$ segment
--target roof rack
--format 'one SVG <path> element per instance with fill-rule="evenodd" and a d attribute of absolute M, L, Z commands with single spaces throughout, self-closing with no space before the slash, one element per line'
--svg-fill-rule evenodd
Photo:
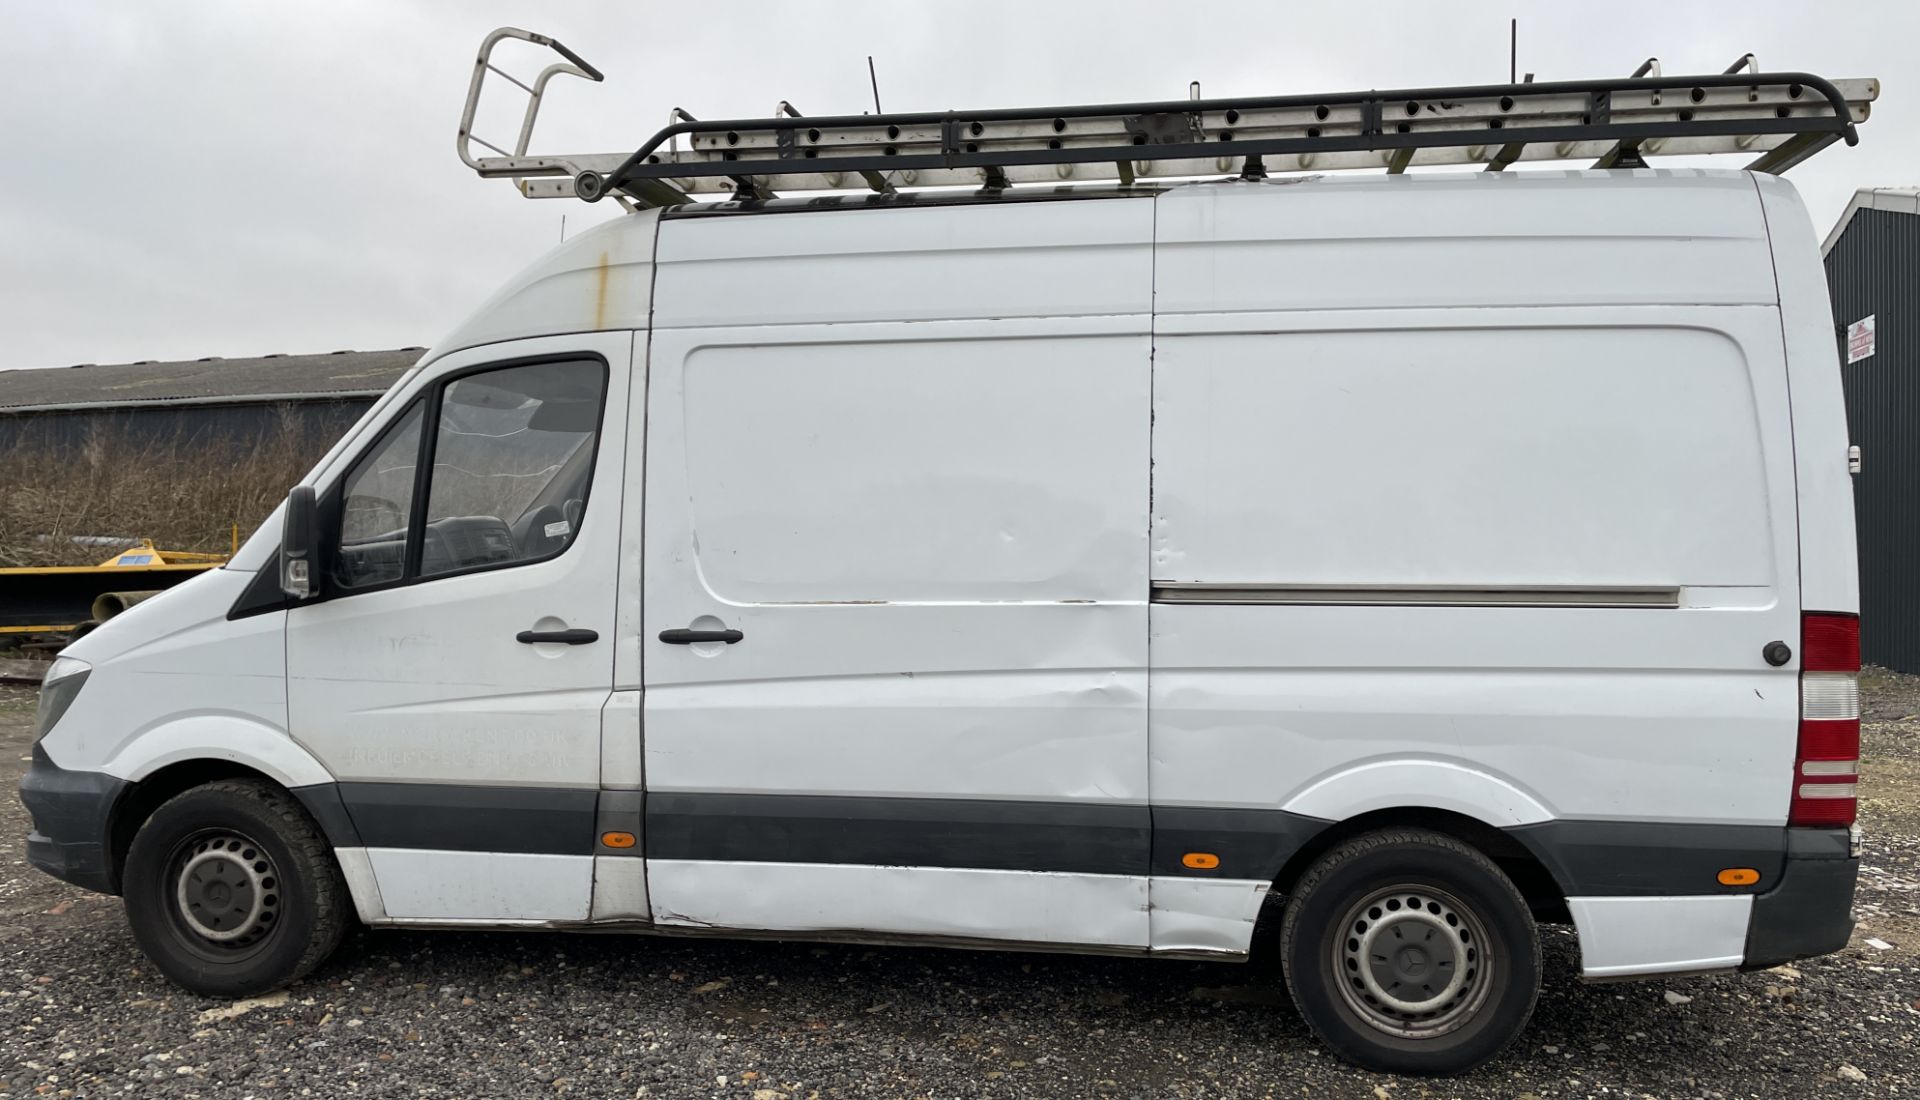
<path fill-rule="evenodd" d="M 1121 183 L 1210 176 L 1261 178 L 1270 173 L 1368 169 L 1398 174 L 1415 165 L 1477 165 L 1496 172 L 1521 162 L 1588 161 L 1596 168 L 1645 167 L 1649 157 L 1732 153 L 1750 156 L 1749 170 L 1779 174 L 1839 139 L 1853 145 L 1880 87 L 1876 79 L 1832 80 L 1801 72 L 1763 73 L 1748 53 L 1722 73 L 1667 77 L 1652 57 L 1627 78 L 1202 100 L 1197 82 L 1188 101 L 808 117 L 783 100 L 771 118 L 704 122 L 675 107 L 666 126 L 631 153 L 529 156 L 526 151 L 546 84 L 557 74 L 602 80 L 600 72 L 551 37 L 503 27 L 486 37 L 478 54 L 458 137 L 460 157 L 481 176 L 514 178 L 526 197 L 615 198 L 626 206 L 676 206 L 704 193 L 764 201 L 783 191 L 893 191 L 958 186 L 1000 191 L 1022 184 Z M 513 152 L 473 136 L 474 115 L 489 72 L 505 78 L 529 95 Z M 563 57 L 526 84 L 493 65 L 492 49 L 508 37 L 551 48 Z M 474 143 L 498 155 L 475 156 Z"/>

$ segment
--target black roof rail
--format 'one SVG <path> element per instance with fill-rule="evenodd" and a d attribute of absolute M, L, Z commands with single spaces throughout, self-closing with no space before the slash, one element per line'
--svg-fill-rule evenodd
<path fill-rule="evenodd" d="M 1122 188 L 1158 179 L 1354 169 L 1401 172 L 1414 165 L 1462 164 L 1499 172 L 1523 161 L 1586 161 L 1596 167 L 1641 167 L 1650 156 L 1744 153 L 1750 170 L 1781 173 L 1837 140 L 1852 144 L 1880 89 L 1877 79 L 1834 81 L 1806 72 L 1759 73 L 1749 54 L 1723 73 L 1664 76 L 1652 58 L 1627 78 L 981 110 L 804 116 L 783 100 L 774 117 L 704 122 L 676 108 L 667 125 L 631 153 L 533 158 L 524 153 L 537 102 L 531 103 L 513 156 L 466 158 L 482 176 L 513 176 L 528 197 L 618 198 L 626 205 L 675 205 L 702 191 L 757 203 L 785 191 L 889 193 L 904 188 L 963 186 L 994 192 L 1021 185 L 1119 184 Z M 550 40 L 520 32 L 512 36 L 550 45 L 573 63 L 579 58 Z M 492 66 L 483 51 L 474 80 Z"/>

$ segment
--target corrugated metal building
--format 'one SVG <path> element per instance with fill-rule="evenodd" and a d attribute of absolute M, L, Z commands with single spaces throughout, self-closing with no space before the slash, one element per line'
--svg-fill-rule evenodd
<path fill-rule="evenodd" d="M 1920 672 L 1920 187 L 1859 190 L 1825 241 L 1825 260 L 1840 348 L 1851 441 L 1862 449 L 1862 470 L 1854 479 L 1861 576 L 1863 658 L 1868 662 L 1906 672 Z"/>
<path fill-rule="evenodd" d="M 210 358 L 187 362 L 148 362 L 0 371 L 0 449 L 16 445 L 78 446 L 102 431 L 136 442 L 163 440 L 198 445 L 213 442 L 251 442 L 276 432 L 298 431 L 328 438 L 337 437 L 420 356 L 423 348 L 233 359 Z"/>

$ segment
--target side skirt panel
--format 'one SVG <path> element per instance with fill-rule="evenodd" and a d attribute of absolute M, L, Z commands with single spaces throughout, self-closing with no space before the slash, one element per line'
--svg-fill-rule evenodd
<path fill-rule="evenodd" d="M 369 854 L 363 846 L 341 846 L 334 849 L 335 859 L 341 870 L 360 921 L 366 924 L 379 924 L 388 919 L 384 903 Z"/>
<path fill-rule="evenodd" d="M 366 853 L 379 884 L 379 891 L 387 919 L 467 922 L 520 921 L 584 921 L 589 918 L 594 866 L 593 856 L 481 852 L 423 849 L 367 848 Z"/>
<path fill-rule="evenodd" d="M 1271 886 L 1268 880 L 1180 878 L 1156 875 L 1150 879 L 1152 906 L 1149 921 L 1153 954 L 1238 960 L 1250 953 L 1255 923 Z"/>
<path fill-rule="evenodd" d="M 1735 968 L 1742 964 L 1753 900 L 1752 896 L 1694 896 L 1690 897 L 1592 897 L 1567 899 L 1581 945 L 1582 976 L 1591 980 L 1672 973 L 1686 973 Z"/>
<path fill-rule="evenodd" d="M 1148 878 L 1141 876 L 917 867 L 649 859 L 645 862 L 656 925 L 814 933 L 851 931 L 973 940 L 1003 940 L 1085 944 L 1090 946 L 1145 949 L 1149 937 Z"/>

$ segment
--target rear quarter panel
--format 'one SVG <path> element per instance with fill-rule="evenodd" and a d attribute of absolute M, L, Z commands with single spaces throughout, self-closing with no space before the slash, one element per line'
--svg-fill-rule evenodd
<path fill-rule="evenodd" d="M 1757 174 L 1753 178 L 1763 205 L 1773 256 L 1793 418 L 1798 509 L 1801 587 L 1804 608 L 1813 611 L 1859 612 L 1853 491 L 1847 464 L 1847 424 L 1831 299 L 1815 233 L 1803 202 L 1791 184 L 1777 177 Z"/>
<path fill-rule="evenodd" d="M 1398 806 L 1449 809 L 1497 826 L 1566 819 L 1782 824 L 1798 713 L 1794 667 L 1770 668 L 1760 654 L 1771 639 L 1797 640 L 1800 601 L 1793 426 L 1764 221 L 1750 182 L 1734 174 L 1637 179 L 1619 173 L 1520 180 L 1289 185 L 1280 198 L 1246 186 L 1162 195 L 1157 230 L 1153 579 L 1157 589 L 1227 585 L 1363 590 L 1365 599 L 1308 593 L 1271 603 L 1155 602 L 1152 608 L 1152 789 L 1156 805 L 1279 808 L 1329 821 Z M 1519 589 L 1666 590 L 1666 606 L 1554 606 Z M 1420 589 L 1505 589 L 1493 606 L 1424 606 Z"/>

